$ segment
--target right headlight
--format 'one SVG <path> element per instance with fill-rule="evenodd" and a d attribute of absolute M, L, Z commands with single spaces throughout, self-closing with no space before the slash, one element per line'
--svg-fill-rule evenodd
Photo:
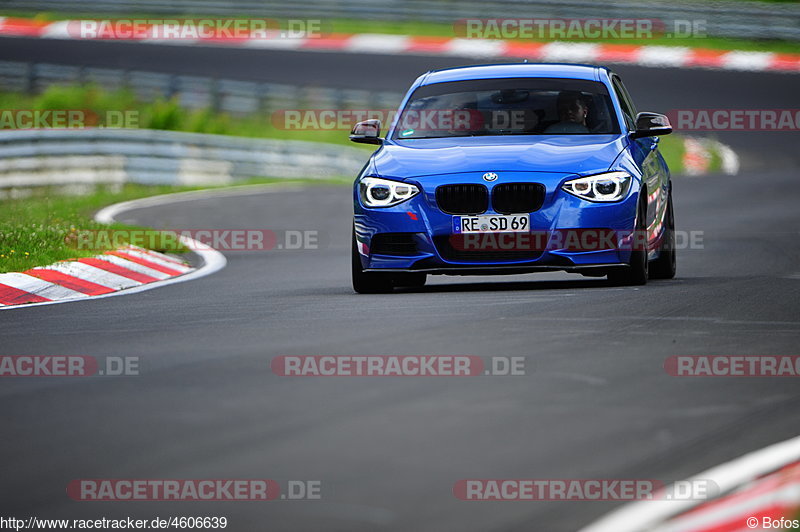
<path fill-rule="evenodd" d="M 596 202 L 613 202 L 621 200 L 627 195 L 633 178 L 627 172 L 621 171 L 613 171 L 595 175 L 578 178 L 567 181 L 562 185 L 562 189 L 571 194 L 586 200 Z"/>
<path fill-rule="evenodd" d="M 414 185 L 375 177 L 364 177 L 359 182 L 359 191 L 362 202 L 369 207 L 387 207 L 396 205 L 405 201 L 413 197 L 419 193 L 418 187 Z"/>

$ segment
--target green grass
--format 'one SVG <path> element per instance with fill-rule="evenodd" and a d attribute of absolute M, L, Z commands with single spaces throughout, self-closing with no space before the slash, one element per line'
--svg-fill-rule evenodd
<path fill-rule="evenodd" d="M 760 40 L 740 39 L 717 37 L 672 38 L 656 37 L 651 39 L 612 39 L 582 40 L 577 42 L 590 42 L 639 45 L 683 46 L 721 50 L 765 51 L 785 53 L 800 53 L 800 42 L 774 39 Z M 448 37 L 455 37 L 454 23 L 438 23 L 419 21 L 393 21 L 350 19 L 324 19 L 322 23 L 323 31 L 337 33 L 376 33 Z M 46 21 L 85 18 L 123 18 L 118 14 L 46 12 L 36 13 L 19 10 L 0 10 L 0 14 Z M 146 14 L 139 13 L 125 15 L 126 18 L 211 18 L 207 16 L 195 15 L 168 16 L 161 14 Z M 794 0 L 760 0 L 775 3 L 792 3 Z M 535 16 L 535 13 L 519 13 L 520 18 Z M 548 42 L 546 41 L 533 39 L 528 42 Z M 226 18 L 248 18 L 244 15 L 237 17 L 223 17 Z M 726 0 L 733 4 L 741 0 Z"/>
<path fill-rule="evenodd" d="M 276 127 L 269 113 L 254 113 L 243 116 L 236 116 L 225 113 L 216 113 L 208 109 L 188 110 L 181 107 L 176 98 L 166 99 L 161 98 L 147 102 L 139 101 L 132 92 L 123 89 L 110 91 L 90 84 L 86 85 L 55 85 L 48 87 L 44 93 L 37 95 L 0 92 L 0 110 L 24 109 L 45 110 L 86 110 L 86 121 L 89 126 L 104 125 L 109 112 L 134 112 L 136 122 L 131 124 L 136 128 L 179 131 L 261 138 L 312 141 L 342 144 L 363 148 L 366 152 L 369 147 L 350 143 L 347 130 L 285 129 Z"/>
<path fill-rule="evenodd" d="M 109 225 L 101 224 L 93 220 L 93 214 L 101 208 L 114 203 L 161 194 L 198 190 L 202 187 L 164 186 L 152 186 L 127 184 L 121 187 L 101 186 L 89 194 L 78 196 L 60 194 L 56 189 L 44 188 L 34 190 L 30 197 L 0 201 L 0 272 L 24 271 L 33 267 L 47 265 L 58 261 L 97 255 L 116 248 L 110 238 L 103 239 L 97 238 L 109 234 L 118 238 L 134 235 L 154 244 L 145 247 L 159 251 L 178 253 L 187 252 L 178 242 L 174 235 L 142 227 L 116 223 Z M 353 179 L 311 180 L 268 179 L 260 178 L 250 180 L 242 184 L 277 184 L 298 183 L 306 185 L 344 185 Z"/>
<path fill-rule="evenodd" d="M 660 138 L 659 145 L 659 149 L 667 164 L 673 174 L 681 173 L 683 169 L 683 158 L 685 150 L 684 145 L 684 138 L 674 133 Z"/>

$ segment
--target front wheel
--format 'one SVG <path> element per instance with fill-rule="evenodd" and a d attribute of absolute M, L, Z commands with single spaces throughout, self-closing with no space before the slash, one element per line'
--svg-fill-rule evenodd
<path fill-rule="evenodd" d="M 392 278 L 388 275 L 384 273 L 364 272 L 362 267 L 360 255 L 357 248 L 355 233 L 353 233 L 352 243 L 351 264 L 352 284 L 353 288 L 357 293 L 364 294 L 371 294 L 391 292 L 393 287 Z"/>
<path fill-rule="evenodd" d="M 627 286 L 646 285 L 649 274 L 649 267 L 646 232 L 646 214 L 647 210 L 646 197 L 646 192 L 642 191 L 640 201 L 636 218 L 633 242 L 633 249 L 629 261 L 628 267 L 613 271 L 608 274 L 608 279 L 612 284 L 620 286 Z"/>
<path fill-rule="evenodd" d="M 675 227 L 674 219 L 672 195 L 670 190 L 666 215 L 666 228 L 663 236 L 661 248 L 658 259 L 653 262 L 650 267 L 650 279 L 671 279 L 675 277 L 676 273 Z"/>

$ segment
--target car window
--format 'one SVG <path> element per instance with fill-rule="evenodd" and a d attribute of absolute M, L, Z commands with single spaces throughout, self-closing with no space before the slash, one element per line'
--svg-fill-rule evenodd
<path fill-rule="evenodd" d="M 619 77 L 615 75 L 612 79 L 613 86 L 623 112 L 626 123 L 630 129 L 635 129 L 635 122 L 636 110 L 628 93 Z"/>
<path fill-rule="evenodd" d="M 500 78 L 438 83 L 420 87 L 414 91 L 396 122 L 392 138 L 400 140 L 411 139 L 468 136 L 618 134 L 619 129 L 608 89 L 600 82 L 584 80 L 545 78 Z"/>

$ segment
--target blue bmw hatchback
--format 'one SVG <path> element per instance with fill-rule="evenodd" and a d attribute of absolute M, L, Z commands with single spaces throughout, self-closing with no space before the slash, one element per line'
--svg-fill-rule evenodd
<path fill-rule="evenodd" d="M 665 115 L 637 111 L 619 76 L 602 66 L 526 63 L 462 67 L 429 72 L 418 78 L 407 93 L 384 138 L 378 119 L 356 123 L 350 136 L 352 141 L 380 145 L 355 181 L 352 251 L 352 282 L 356 293 L 390 292 L 394 287 L 423 286 L 428 274 L 464 275 L 509 274 L 561 270 L 591 276 L 606 276 L 615 284 L 642 285 L 650 278 L 673 278 L 676 270 L 674 225 L 670 172 L 658 149 L 659 136 L 673 131 Z"/>

